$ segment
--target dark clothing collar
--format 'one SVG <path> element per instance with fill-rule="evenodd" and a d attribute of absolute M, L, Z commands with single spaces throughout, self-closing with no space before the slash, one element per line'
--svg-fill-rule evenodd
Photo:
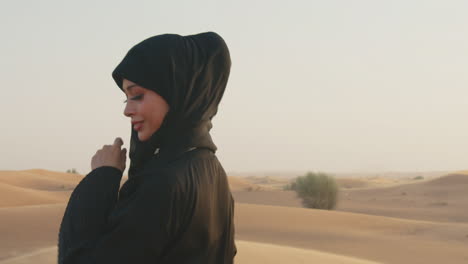
<path fill-rule="evenodd" d="M 186 152 L 198 148 L 205 148 L 210 150 L 214 153 L 216 152 L 217 148 L 213 141 L 209 132 L 212 126 L 210 120 L 206 120 L 205 122 L 200 122 L 194 127 L 167 135 L 165 135 L 164 140 L 159 147 L 156 148 L 154 155 L 159 159 L 164 159 L 167 163 L 177 158 Z"/>

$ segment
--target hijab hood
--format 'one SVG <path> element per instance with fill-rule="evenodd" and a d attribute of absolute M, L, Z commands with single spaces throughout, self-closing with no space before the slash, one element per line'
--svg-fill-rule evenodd
<path fill-rule="evenodd" d="M 211 120 L 216 114 L 227 84 L 230 71 L 231 63 L 229 51 L 225 42 L 219 35 L 213 32 L 207 32 L 194 35 L 182 36 L 175 34 L 167 34 L 150 37 L 131 48 L 123 59 L 113 71 L 112 76 L 119 88 L 123 91 L 122 83 L 124 78 L 129 80 L 147 89 L 153 90 L 165 99 L 169 106 L 169 111 L 160 128 L 147 141 L 139 141 L 137 132 L 131 128 L 131 138 L 129 156 L 131 161 L 129 171 L 130 179 L 142 169 L 144 164 L 158 153 L 158 158 L 174 158 L 191 148 L 207 148 L 215 152 L 217 148 L 213 142 L 209 133 L 212 126 Z"/>

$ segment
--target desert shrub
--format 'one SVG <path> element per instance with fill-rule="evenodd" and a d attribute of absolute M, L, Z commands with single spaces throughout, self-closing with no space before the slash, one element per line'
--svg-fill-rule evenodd
<path fill-rule="evenodd" d="M 422 176 L 417 176 L 412 179 L 417 180 L 421 180 L 425 178 Z"/>
<path fill-rule="evenodd" d="M 287 190 L 285 191 L 292 190 L 296 190 L 296 182 L 294 182 L 296 181 L 292 182 L 284 186 L 283 185 L 283 190 Z"/>
<path fill-rule="evenodd" d="M 70 169 L 69 169 L 66 171 L 67 173 L 78 174 L 77 170 L 74 168 Z"/>
<path fill-rule="evenodd" d="M 295 185 L 295 189 L 298 195 L 303 201 L 303 205 L 308 208 L 325 209 L 329 210 L 334 209 L 337 203 L 338 192 L 339 188 L 334 178 L 328 174 L 322 173 L 314 173 L 310 172 L 305 175 L 296 178 Z"/>

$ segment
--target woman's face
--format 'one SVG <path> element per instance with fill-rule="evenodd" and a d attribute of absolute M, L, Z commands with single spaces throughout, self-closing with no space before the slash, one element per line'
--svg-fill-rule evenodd
<path fill-rule="evenodd" d="M 153 133 L 159 129 L 165 117 L 169 110 L 169 107 L 167 103 L 160 95 L 153 91 L 142 87 L 126 79 L 123 79 L 123 89 L 127 97 L 127 100 L 125 100 L 126 106 L 124 110 L 124 115 L 131 118 L 132 126 L 134 130 L 138 131 L 138 137 L 140 141 L 145 141 L 149 139 Z"/>

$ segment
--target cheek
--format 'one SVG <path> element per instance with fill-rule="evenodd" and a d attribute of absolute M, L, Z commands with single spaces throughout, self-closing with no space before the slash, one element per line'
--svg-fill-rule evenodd
<path fill-rule="evenodd" d="M 161 112 L 160 109 L 158 109 L 154 107 L 150 108 L 152 109 L 147 109 L 145 118 L 148 122 L 148 131 L 149 129 L 151 133 L 153 133 L 159 129 L 161 125 L 164 118 L 164 113 Z"/>
<path fill-rule="evenodd" d="M 152 116 L 152 118 L 153 122 L 158 123 L 162 123 L 163 118 L 164 120 L 165 113 L 164 109 L 162 107 L 158 106 L 153 106 L 151 110 Z"/>

